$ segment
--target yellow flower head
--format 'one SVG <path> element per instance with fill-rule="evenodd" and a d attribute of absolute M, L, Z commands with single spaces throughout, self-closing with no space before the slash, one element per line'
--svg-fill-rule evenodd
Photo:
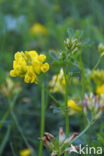
<path fill-rule="evenodd" d="M 34 35 L 46 35 L 48 31 L 47 30 L 45 27 L 46 26 L 44 26 L 39 23 L 37 23 L 33 25 L 30 29 L 30 33 Z"/>
<path fill-rule="evenodd" d="M 23 77 L 25 82 L 28 83 L 32 83 L 37 81 L 37 75 L 41 75 L 39 74 L 44 73 L 48 71 L 49 69 L 49 65 L 48 63 L 44 63 L 45 59 L 46 61 L 46 56 L 42 54 L 38 55 L 39 54 L 35 51 L 27 51 L 23 52 L 17 52 L 14 57 L 15 58 L 13 62 L 13 70 L 10 71 L 10 76 L 15 77 Z"/>
<path fill-rule="evenodd" d="M 82 108 L 76 104 L 74 100 L 70 99 L 71 100 L 68 100 L 67 106 L 71 107 L 69 109 L 69 114 L 73 114 L 77 112 L 81 112 L 82 110 Z"/>
<path fill-rule="evenodd" d="M 30 149 L 25 149 L 20 151 L 20 156 L 30 156 L 31 152 Z"/>
<path fill-rule="evenodd" d="M 101 85 L 96 88 L 96 93 L 99 95 L 104 94 L 104 84 Z"/>
<path fill-rule="evenodd" d="M 49 83 L 50 89 L 51 87 L 50 92 L 54 93 L 57 92 L 65 93 L 65 79 L 63 69 L 61 69 L 58 75 L 54 75 L 52 78 L 52 79 Z"/>
<path fill-rule="evenodd" d="M 92 79 L 94 80 L 95 84 L 99 86 L 100 85 L 104 84 L 104 70 L 96 69 L 98 70 L 94 70 L 92 74 Z"/>

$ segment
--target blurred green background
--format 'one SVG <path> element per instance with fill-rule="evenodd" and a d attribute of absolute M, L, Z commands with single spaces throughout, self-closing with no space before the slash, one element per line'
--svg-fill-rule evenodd
<path fill-rule="evenodd" d="M 88 40 L 90 44 L 90 48 L 87 48 L 83 53 L 83 60 L 85 66 L 92 69 L 98 58 L 97 47 L 100 42 L 104 43 L 104 0 L 39 0 L 0 0 L 0 89 L 0 120 L 4 119 L 5 123 L 0 122 L 0 152 L 2 156 L 12 156 L 10 155 L 18 156 L 21 149 L 27 148 L 27 147 L 25 142 L 19 131 L 18 127 L 8 111 L 9 107 L 9 102 L 13 100 L 15 101 L 14 111 L 19 123 L 23 133 L 27 139 L 29 143 L 34 150 L 34 156 L 38 149 L 39 142 L 38 138 L 40 134 L 39 130 L 40 126 L 40 89 L 37 85 L 33 84 L 26 84 L 18 78 L 13 79 L 14 85 L 11 90 L 8 86 L 3 93 L 3 85 L 8 78 L 9 72 L 12 67 L 12 63 L 15 52 L 20 51 L 31 50 L 35 50 L 39 52 L 44 52 L 48 56 L 50 51 L 54 51 L 56 52 L 64 47 L 64 41 L 68 35 L 68 30 L 72 28 L 76 30 L 76 29 L 84 31 L 84 37 Z M 53 114 L 53 110 L 49 107 L 52 105 L 52 100 L 48 97 L 46 97 L 47 101 L 46 122 L 45 130 L 51 132 L 56 135 L 58 134 L 58 130 L 60 126 L 64 126 L 64 120 L 63 116 L 58 113 Z M 79 122 L 80 116 L 75 115 L 70 118 L 71 131 L 80 131 L 83 127 L 78 126 L 84 121 Z M 45 33 L 35 33 L 30 30 L 34 24 L 41 24 L 47 32 Z M 51 75 L 57 73 L 57 69 L 51 67 L 51 72 L 48 73 L 47 78 L 47 83 L 51 79 Z M 15 83 L 20 83 L 19 86 L 22 90 L 19 95 L 12 92 L 14 88 L 18 90 Z M 92 137 L 97 144 L 97 140 L 96 136 L 98 127 L 95 126 L 93 132 L 94 130 Z M 44 156 L 49 154 L 44 148 Z M 103 68 L 103 59 L 99 67 Z M 60 100 L 60 93 L 56 95 Z M 99 125 L 104 127 L 104 123 L 100 125 L 100 121 L 99 121 Z M 104 128 L 101 131 L 102 134 L 104 132 Z M 7 129 L 10 124 L 10 130 Z M 17 95 L 17 97 L 14 96 Z"/>

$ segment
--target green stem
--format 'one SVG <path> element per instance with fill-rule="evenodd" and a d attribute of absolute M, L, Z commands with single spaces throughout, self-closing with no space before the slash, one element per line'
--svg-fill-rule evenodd
<path fill-rule="evenodd" d="M 84 134 L 90 127 L 94 124 L 95 120 L 91 120 L 82 132 L 70 142 L 65 144 L 63 144 L 61 148 L 65 148 L 67 144 L 68 147 L 69 146 L 72 144 Z"/>
<path fill-rule="evenodd" d="M 10 109 L 8 110 L 7 111 L 3 116 L 0 122 L 0 129 L 3 127 L 4 123 L 9 115 L 10 113 Z M 8 103 L 10 103 L 10 108 L 13 108 L 17 98 L 19 94 L 18 92 L 14 97 L 12 101 L 9 99 L 8 98 Z"/>
<path fill-rule="evenodd" d="M 44 85 L 40 85 L 42 86 L 41 91 L 41 126 L 40 137 L 42 138 L 44 135 L 45 119 L 45 98 Z M 39 151 L 39 155 L 37 156 L 42 156 L 43 144 L 43 143 L 44 142 L 40 141 Z"/>
<path fill-rule="evenodd" d="M 95 70 L 97 68 L 101 61 L 102 57 L 101 55 L 97 62 L 95 66 L 94 65 L 93 70 Z"/>
<path fill-rule="evenodd" d="M 4 123 L 7 118 L 9 114 L 9 110 L 7 110 L 7 111 L 3 116 L 0 123 L 0 129 L 3 127 Z"/>
<path fill-rule="evenodd" d="M 13 143 L 11 141 L 10 145 L 13 156 L 16 156 L 16 154 L 14 150 Z"/>
<path fill-rule="evenodd" d="M 27 139 L 24 134 L 21 127 L 20 126 L 14 112 L 13 111 L 12 109 L 11 111 L 11 115 L 17 127 L 17 128 L 21 135 L 27 147 L 29 148 L 30 146 L 27 140 Z"/>
<path fill-rule="evenodd" d="M 82 60 L 82 54 L 81 56 L 82 52 L 80 55 L 79 62 L 79 64 L 81 72 L 81 97 L 83 98 L 85 90 L 85 75 L 84 66 Z"/>
<path fill-rule="evenodd" d="M 51 95 L 49 91 L 50 90 L 48 90 L 43 86 L 42 85 L 38 80 L 39 87 L 40 85 L 41 89 L 43 87 L 45 92 L 46 92 L 53 101 L 57 103 L 55 104 L 59 104 L 57 105 L 62 106 L 61 102 L 60 102 L 54 98 L 55 97 Z"/>
<path fill-rule="evenodd" d="M 64 71 L 65 79 L 65 106 L 67 109 L 68 96 L 68 81 L 66 73 Z M 69 136 L 69 118 L 68 111 L 66 109 L 65 113 L 66 127 L 66 138 L 70 137 Z"/>
<path fill-rule="evenodd" d="M 86 128 L 85 126 L 85 128 L 78 136 L 73 139 L 70 143 L 71 144 L 82 136 L 91 126 L 91 124 L 92 126 L 95 121 L 93 120 L 89 122 L 87 126 Z"/>
<path fill-rule="evenodd" d="M 9 110 L 8 114 L 10 112 L 11 115 L 13 120 L 14 120 L 15 123 L 17 128 L 21 135 L 27 147 L 29 148 L 30 146 L 27 140 L 27 139 L 24 134 L 21 127 L 20 126 L 16 116 L 13 110 L 15 104 L 18 96 L 20 94 L 16 94 L 11 102 L 10 98 L 9 100 L 8 98 L 9 105 L 9 109 L 8 112 Z"/>
<path fill-rule="evenodd" d="M 11 126 L 8 126 L 7 132 L 6 132 L 2 142 L 1 141 L 0 148 L 0 156 L 1 156 L 3 152 L 5 149 L 5 147 L 9 139 L 10 134 Z"/>
<path fill-rule="evenodd" d="M 65 109 L 66 107 L 67 108 L 68 96 L 68 80 L 67 75 L 64 70 L 65 82 Z M 66 108 L 65 115 L 66 127 L 66 138 L 70 137 L 69 136 L 69 117 L 68 112 Z M 65 153 L 65 156 L 69 155 L 67 154 L 69 153 Z"/>
<path fill-rule="evenodd" d="M 57 156 L 61 156 L 59 152 L 57 155 Z"/>

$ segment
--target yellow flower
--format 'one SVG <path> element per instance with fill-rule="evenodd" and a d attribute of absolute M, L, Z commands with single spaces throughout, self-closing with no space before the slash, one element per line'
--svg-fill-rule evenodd
<path fill-rule="evenodd" d="M 40 54 L 39 59 L 42 63 L 43 62 L 46 60 L 46 56 L 42 54 Z"/>
<path fill-rule="evenodd" d="M 76 104 L 74 100 L 70 99 L 71 100 L 68 100 L 67 106 L 71 107 L 69 109 L 69 114 L 73 114 L 77 112 L 81 112 L 82 110 L 82 108 Z"/>
<path fill-rule="evenodd" d="M 40 74 L 41 72 L 42 62 L 41 62 L 37 59 L 38 60 L 34 60 L 33 63 L 33 69 L 36 74 Z"/>
<path fill-rule="evenodd" d="M 52 79 L 49 83 L 50 88 L 50 92 L 54 93 L 58 92 L 63 93 L 65 93 L 65 79 L 63 69 L 60 69 L 60 71 L 58 75 L 54 75 L 52 78 Z"/>
<path fill-rule="evenodd" d="M 92 79 L 94 80 L 95 84 L 99 86 L 100 85 L 104 84 L 104 70 L 96 69 L 98 70 L 94 70 L 92 74 Z"/>
<path fill-rule="evenodd" d="M 20 156 L 30 156 L 31 152 L 30 149 L 25 149 L 20 151 Z"/>
<path fill-rule="evenodd" d="M 44 63 L 41 67 L 41 71 L 44 73 L 48 71 L 49 69 L 49 64 L 48 63 Z"/>
<path fill-rule="evenodd" d="M 30 33 L 34 35 L 46 35 L 48 31 L 47 30 L 45 27 L 46 26 L 44 26 L 39 23 L 37 23 L 33 25 L 30 29 Z"/>
<path fill-rule="evenodd" d="M 104 84 L 101 85 L 96 88 L 96 93 L 99 95 L 104 94 Z"/>
<path fill-rule="evenodd" d="M 37 78 L 34 72 L 28 71 L 25 76 L 24 80 L 26 83 L 30 83 L 28 82 L 32 83 L 36 81 L 37 79 Z"/>
<path fill-rule="evenodd" d="M 37 55 L 39 54 L 35 51 L 27 51 L 23 52 L 17 52 L 14 57 L 16 59 L 13 62 L 13 68 L 10 72 L 10 76 L 15 77 L 23 77 L 25 82 L 28 83 L 32 83 L 37 81 L 37 75 L 41 75 L 39 74 L 44 73 L 48 71 L 49 69 L 49 65 L 48 63 L 44 63 L 45 59 L 46 61 L 46 56 L 43 54 Z"/>

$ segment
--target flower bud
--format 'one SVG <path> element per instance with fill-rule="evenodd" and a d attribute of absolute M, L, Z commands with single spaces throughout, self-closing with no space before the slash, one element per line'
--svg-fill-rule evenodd
<path fill-rule="evenodd" d="M 98 50 L 100 53 L 104 52 L 104 44 L 100 43 L 98 46 Z"/>

